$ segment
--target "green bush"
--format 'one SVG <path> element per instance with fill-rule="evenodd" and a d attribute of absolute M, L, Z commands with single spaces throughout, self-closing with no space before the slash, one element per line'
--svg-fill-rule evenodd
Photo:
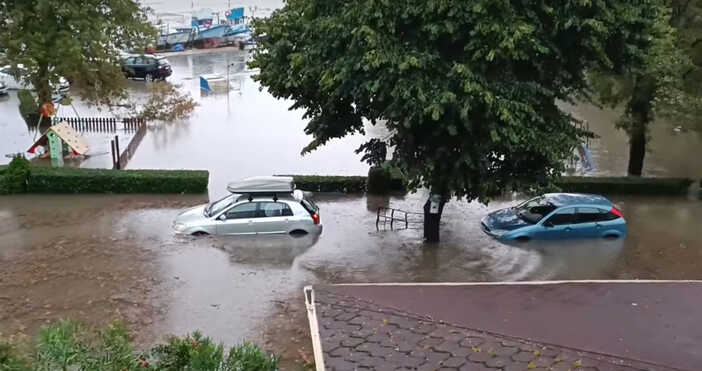
<path fill-rule="evenodd" d="M 32 167 L 27 186 L 27 192 L 34 193 L 201 193 L 207 190 L 209 173 L 205 171 L 177 170 L 116 170 L 94 169 Z"/>
<path fill-rule="evenodd" d="M 226 353 L 222 344 L 215 344 L 209 337 L 204 337 L 198 332 L 182 337 L 171 336 L 166 343 L 155 347 L 147 354 L 140 354 L 134 349 L 125 326 L 118 322 L 111 324 L 102 330 L 93 331 L 78 323 L 70 321 L 61 321 L 42 329 L 35 344 L 35 349 L 29 358 L 22 358 L 11 344 L 0 343 L 0 370 L 5 371 L 81 370 L 126 371 L 154 370 L 163 371 L 274 371 L 279 369 L 279 362 L 276 356 L 267 354 L 255 345 L 246 343 L 232 348 Z"/>
<path fill-rule="evenodd" d="M 37 100 L 29 90 L 22 89 L 17 92 L 19 103 L 19 110 L 21 115 L 26 122 L 30 127 L 36 127 L 41 117 L 42 122 L 39 124 L 46 126 L 52 121 L 48 118 L 42 118 L 39 112 L 39 105 Z"/>
<path fill-rule="evenodd" d="M 223 370 L 234 371 L 262 371 L 277 370 L 279 367 L 279 361 L 277 357 L 266 353 L 257 346 L 249 343 L 244 343 L 244 344 L 231 348 L 228 356 L 224 363 Z"/>
<path fill-rule="evenodd" d="M 23 358 L 19 355 L 17 349 L 13 345 L 4 342 L 0 342 L 0 370 L 5 371 L 29 371 L 29 361 Z"/>
<path fill-rule="evenodd" d="M 307 191 L 320 192 L 333 192 L 356 193 L 361 193 L 366 191 L 366 177 L 362 176 L 317 176 L 295 175 L 293 176 L 296 188 Z"/>
<path fill-rule="evenodd" d="M 286 175 L 294 177 L 296 188 L 307 191 L 320 192 L 364 193 L 368 188 L 368 178 L 364 176 L 329 176 L 307 175 Z M 390 178 L 389 187 L 390 191 L 406 192 L 406 182 L 399 172 L 390 169 Z"/>
<path fill-rule="evenodd" d="M 556 182 L 556 186 L 565 192 L 593 193 L 616 194 L 657 195 L 683 195 L 688 194 L 689 188 L 693 182 L 691 179 L 683 178 L 654 178 L 632 177 L 564 177 Z"/>
<path fill-rule="evenodd" d="M 29 161 L 23 157 L 19 156 L 13 159 L 0 176 L 0 194 L 9 194 L 22 193 L 26 192 L 27 188 L 28 179 L 30 175 L 30 168 Z"/>

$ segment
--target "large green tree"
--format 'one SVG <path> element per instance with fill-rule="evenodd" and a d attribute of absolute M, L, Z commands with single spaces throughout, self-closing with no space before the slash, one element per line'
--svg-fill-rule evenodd
<path fill-rule="evenodd" d="M 425 187 L 440 198 L 439 218 L 444 203 L 453 196 L 485 201 L 505 191 L 524 190 L 550 181 L 564 171 L 564 161 L 586 133 L 575 126 L 572 117 L 558 108 L 556 101 L 570 101 L 587 90 L 586 70 L 622 71 L 625 66 L 643 64 L 643 55 L 651 43 L 647 32 L 655 23 L 651 16 L 659 5 L 659 0 L 575 0 L 553 1 L 502 0 L 289 0 L 283 8 L 255 24 L 256 32 L 263 37 L 252 66 L 262 68 L 257 78 L 274 96 L 293 100 L 292 109 L 303 109 L 309 121 L 305 131 L 315 138 L 302 152 L 311 151 L 331 139 L 364 132 L 364 121 L 385 125 L 391 134 L 388 141 L 393 163 L 407 175 L 413 188 Z M 438 222 L 426 229 L 424 236 L 438 240 Z"/>
<path fill-rule="evenodd" d="M 667 0 L 663 6 L 658 7 L 655 17 L 658 21 L 651 30 L 650 35 L 652 42 L 643 64 L 628 66 L 623 73 L 613 74 L 609 71 L 593 71 L 590 75 L 593 89 L 599 102 L 611 107 L 624 106 L 624 112 L 616 123 L 617 127 L 626 131 L 629 137 L 629 161 L 627 171 L 629 175 L 638 176 L 642 175 L 649 136 L 649 126 L 657 117 L 666 118 L 675 123 L 700 122 L 699 116 L 702 112 L 702 88 L 699 83 L 702 73 L 702 0 Z"/>
<path fill-rule="evenodd" d="M 0 0 L 0 45 L 5 51 L 8 62 L 15 67 L 22 65 L 22 69 L 15 69 L 17 76 L 33 86 L 40 104 L 51 100 L 53 86 L 57 85 L 61 76 L 71 81 L 71 91 L 90 103 L 108 107 L 118 103 L 124 103 L 126 96 L 126 78 L 121 70 L 119 51 L 141 50 L 156 37 L 155 29 L 146 21 L 145 13 L 136 0 Z M 165 90 L 169 92 L 168 100 L 173 103 L 174 111 L 148 119 L 172 118 L 174 112 L 180 117 L 189 114 L 194 106 L 193 101 L 171 88 L 164 88 L 155 85 L 153 97 L 159 98 Z M 150 102 L 146 107 L 135 110 L 139 113 L 147 112 L 154 113 Z"/>
<path fill-rule="evenodd" d="M 0 0 L 0 45 L 5 48 L 8 60 L 14 65 L 23 65 L 26 72 L 21 77 L 34 86 L 40 102 L 50 101 L 52 90 L 50 84 L 57 84 L 61 75 L 70 80 L 73 88 L 89 101 L 99 103 L 110 103 L 121 95 L 125 87 L 125 80 L 119 64 L 118 49 L 129 50 L 143 46 L 145 42 L 155 36 L 153 28 L 147 23 L 142 10 L 134 0 Z"/>

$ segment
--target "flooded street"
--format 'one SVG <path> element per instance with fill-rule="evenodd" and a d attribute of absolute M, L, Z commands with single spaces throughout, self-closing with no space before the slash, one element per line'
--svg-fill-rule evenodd
<path fill-rule="evenodd" d="M 180 210 L 223 196 L 228 181 L 257 175 L 290 174 L 366 175 L 368 168 L 353 151 L 366 140 L 386 136 L 382 128 L 368 126 L 365 133 L 334 140 L 309 155 L 299 153 L 313 138 L 303 133 L 306 122 L 301 111 L 289 111 L 290 102 L 276 100 L 251 79 L 255 71 L 247 71 L 248 51 L 226 50 L 169 56 L 174 75 L 168 79 L 189 93 L 200 104 L 188 120 L 161 125 L 153 122 L 128 165 L 129 169 L 206 169 L 210 171 L 209 194 L 196 196 L 168 195 L 0 196 L 0 337 L 31 338 L 43 324 L 62 318 L 72 318 L 96 325 L 120 318 L 128 324 L 139 344 L 152 344 L 168 333 L 182 334 L 196 329 L 229 345 L 250 339 L 283 356 L 284 364 L 311 357 L 301 287 L 321 283 L 371 282 L 452 282 L 595 279 L 702 279 L 702 235 L 698 231 L 702 217 L 702 201 L 696 198 L 612 197 L 628 220 L 629 236 L 624 240 L 535 241 L 518 245 L 501 244 L 483 233 L 478 222 L 488 211 L 513 205 L 518 199 L 497 200 L 488 206 L 454 200 L 444 210 L 440 245 L 423 244 L 421 224 L 412 223 L 404 230 L 376 230 L 376 211 L 380 206 L 420 212 L 427 196 L 423 193 L 391 198 L 357 195 L 316 195 L 325 230 L 319 238 L 282 236 L 224 238 L 175 236 L 170 225 Z M 697 159 L 702 138 L 698 132 L 673 129 L 676 125 L 660 121 L 651 128 L 652 140 L 643 170 L 646 175 L 702 178 L 702 163 Z M 625 175 L 628 158 L 627 134 L 614 128 L 618 113 L 583 104 L 569 109 L 585 120 L 598 137 L 590 143 L 596 169 L 589 175 Z M 9 154 L 26 151 L 36 136 L 19 115 L 16 91 L 0 99 L 0 164 L 9 163 Z M 96 155 L 79 167 L 110 167 L 109 137 L 87 135 Z M 204 93 L 199 88 L 201 74 L 230 75 L 232 90 L 228 93 Z M 149 1 L 157 11 L 188 11 L 191 1 Z M 129 90 L 134 98 L 148 94 L 149 84 L 132 80 Z M 267 11 L 281 5 L 280 0 L 263 0 L 244 3 Z M 201 1 L 193 6 L 224 9 L 221 1 Z M 80 115 L 105 114 L 76 103 Z"/>
<path fill-rule="evenodd" d="M 302 308 L 301 288 L 309 284 L 355 282 L 450 282 L 581 279 L 702 279 L 698 263 L 702 257 L 702 238 L 696 230 L 702 217 L 702 202 L 683 198 L 613 198 L 628 219 L 630 234 L 626 240 L 590 240 L 506 245 L 489 238 L 480 230 L 479 219 L 489 210 L 513 204 L 513 200 L 501 200 L 486 207 L 476 203 L 450 202 L 444 212 L 441 245 L 433 246 L 422 244 L 421 230 L 376 231 L 376 207 L 389 206 L 417 212 L 425 200 L 422 194 L 396 198 L 318 195 L 325 230 L 320 237 L 184 237 L 174 235 L 170 226 L 173 218 L 182 208 L 206 201 L 198 196 L 24 196 L 0 197 L 0 301 L 4 310 L 0 315 L 0 332 L 5 336 L 32 335 L 45 322 L 68 317 L 99 324 L 119 317 L 128 323 L 142 345 L 158 341 L 163 333 L 183 333 L 197 329 L 231 345 L 245 339 L 263 343 L 286 358 L 299 358 L 299 349 L 309 348 Z"/>

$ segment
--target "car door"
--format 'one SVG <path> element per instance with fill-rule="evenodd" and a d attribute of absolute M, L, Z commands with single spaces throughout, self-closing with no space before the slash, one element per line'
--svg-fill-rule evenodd
<path fill-rule="evenodd" d="M 232 235 L 255 234 L 256 232 L 254 223 L 258 216 L 258 202 L 246 202 L 244 203 L 236 204 L 224 212 L 218 217 L 218 221 L 216 229 L 218 235 Z"/>
<path fill-rule="evenodd" d="M 125 59 L 123 68 L 127 75 L 127 76 L 131 78 L 136 77 L 136 72 L 135 67 L 136 57 L 130 57 Z"/>
<path fill-rule="evenodd" d="M 602 212 L 600 209 L 593 207 L 578 207 L 576 211 L 576 223 L 573 227 L 576 236 L 582 238 L 599 237 L 602 226 L 598 223 L 602 216 Z"/>
<path fill-rule="evenodd" d="M 259 210 L 259 218 L 254 221 L 257 233 L 262 234 L 281 234 L 289 232 L 290 218 L 294 215 L 291 209 L 285 202 L 261 202 Z"/>
<path fill-rule="evenodd" d="M 535 232 L 535 237 L 541 239 L 566 239 L 575 237 L 574 230 L 573 228 L 576 216 L 576 209 L 571 207 L 572 208 L 565 208 L 557 210 L 554 213 L 541 223 L 541 228 Z"/>
<path fill-rule="evenodd" d="M 134 71 L 134 77 L 139 78 L 144 78 L 145 74 L 145 58 L 143 57 L 135 57 L 133 67 L 132 67 Z"/>

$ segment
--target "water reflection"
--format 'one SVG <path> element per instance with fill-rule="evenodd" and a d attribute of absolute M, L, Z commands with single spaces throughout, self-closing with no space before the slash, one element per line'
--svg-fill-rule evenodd
<path fill-rule="evenodd" d="M 234 236 L 211 237 L 213 246 L 228 253 L 233 264 L 242 264 L 247 266 L 288 268 L 292 266 L 298 256 L 302 255 L 318 242 L 319 236 L 310 234 L 301 236 L 281 235 Z"/>

